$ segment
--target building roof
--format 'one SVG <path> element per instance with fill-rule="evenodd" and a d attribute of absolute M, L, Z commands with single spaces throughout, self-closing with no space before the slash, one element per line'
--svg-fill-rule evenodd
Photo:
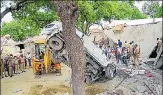
<path fill-rule="evenodd" d="M 123 24 L 119 24 L 121 25 L 116 25 L 113 29 L 113 31 L 123 31 Z"/>

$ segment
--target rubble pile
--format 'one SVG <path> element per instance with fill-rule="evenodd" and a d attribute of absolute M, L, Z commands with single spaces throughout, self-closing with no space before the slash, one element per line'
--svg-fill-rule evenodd
<path fill-rule="evenodd" d="M 97 94 L 95 95 L 124 95 L 124 93 L 122 89 L 118 89 L 112 92 L 108 91 L 107 91 L 103 93 Z"/>
<path fill-rule="evenodd" d="M 130 64 L 128 67 L 122 66 L 124 65 L 117 64 L 117 76 L 122 79 L 121 80 L 120 82 L 118 81 L 116 81 L 120 83 L 115 85 L 117 86 L 113 86 L 115 87 L 114 90 L 121 88 L 125 88 L 125 89 L 129 90 L 130 93 L 125 92 L 127 91 L 122 91 L 124 92 L 124 95 L 158 95 L 162 95 L 162 71 L 157 69 L 158 70 L 153 70 L 153 69 L 149 67 L 145 64 L 141 63 L 144 64 L 138 68 L 133 69 L 133 68 Z M 98 95 L 123 95 L 123 94 L 116 94 L 108 92 L 103 92 L 105 93 L 97 94 Z M 109 84 L 107 85 L 112 85 L 110 84 Z"/>

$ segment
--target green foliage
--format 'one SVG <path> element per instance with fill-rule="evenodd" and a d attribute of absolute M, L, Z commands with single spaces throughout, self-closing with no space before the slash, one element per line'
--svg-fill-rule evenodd
<path fill-rule="evenodd" d="M 47 0 L 38 0 L 34 3 L 30 3 L 24 6 L 25 7 L 21 10 L 12 12 L 13 16 L 14 19 L 19 20 L 24 20 L 24 19 L 32 21 L 37 24 L 38 29 L 39 28 L 42 28 L 49 23 L 50 23 L 55 20 L 59 18 L 57 15 L 56 11 L 55 10 L 54 6 L 52 6 L 50 2 Z M 31 25 L 34 23 L 30 23 Z"/>
<path fill-rule="evenodd" d="M 14 19 L 15 20 L 9 23 L 5 23 L 2 27 L 2 35 L 9 34 L 10 34 L 13 39 L 16 40 L 23 40 L 27 37 L 29 36 L 33 36 L 38 35 L 43 27 L 48 24 L 60 18 L 58 17 L 54 7 L 49 1 L 45 0 L 37 0 L 36 2 L 27 4 L 20 10 L 18 11 L 12 11 L 12 15 Z M 27 29 L 27 27 L 30 27 L 30 29 Z"/>
<path fill-rule="evenodd" d="M 162 17 L 162 4 L 160 7 L 159 3 L 155 3 L 151 6 L 150 11 L 152 11 L 153 9 L 154 13 L 154 17 L 159 17 L 157 18 Z"/>
<path fill-rule="evenodd" d="M 147 18 L 147 15 L 141 13 L 138 8 L 134 8 L 132 15 L 133 13 L 132 18 L 133 19 L 142 19 Z"/>
<path fill-rule="evenodd" d="M 94 12 L 93 7 L 90 2 L 86 1 L 80 1 L 76 2 L 78 6 L 79 10 L 78 8 L 79 13 L 78 11 L 79 15 L 79 16 L 77 20 L 77 25 L 79 29 L 80 30 L 84 32 L 86 32 L 87 31 L 89 27 L 88 26 L 93 23 L 95 23 L 96 19 L 96 14 Z"/>
<path fill-rule="evenodd" d="M 124 2 L 119 2 L 121 3 L 117 3 L 119 4 L 117 5 L 121 7 L 117 7 L 117 8 L 114 15 L 115 15 L 115 19 L 119 19 L 117 20 L 124 19 L 130 19 L 130 18 L 132 15 L 132 11 L 133 11 L 129 4 L 130 3 Z"/>
<path fill-rule="evenodd" d="M 148 1 L 146 2 L 145 2 L 142 9 L 144 14 L 148 15 L 152 17 L 156 17 L 157 18 L 162 17 L 162 6 L 161 4 L 160 6 L 158 1 L 152 1 L 154 2 Z"/>
<path fill-rule="evenodd" d="M 20 20 L 22 21 L 12 21 L 9 23 L 5 23 L 2 25 L 1 34 L 2 35 L 10 34 L 13 39 L 17 41 L 19 41 L 23 40 L 27 37 L 30 36 L 32 36 L 36 35 L 40 32 L 39 29 L 35 28 L 36 24 L 33 24 L 33 27 L 28 26 L 28 22 L 27 24 L 26 21 Z M 29 27 L 31 28 L 28 28 Z"/>
<path fill-rule="evenodd" d="M 94 10 L 96 11 L 96 20 L 102 19 L 107 20 L 111 21 L 109 20 L 114 19 L 119 20 L 124 19 L 139 19 L 146 18 L 146 16 L 141 13 L 138 9 L 134 7 L 134 2 L 131 0 L 129 1 L 122 1 L 124 2 L 120 1 L 122 2 L 118 1 L 106 1 L 100 2 L 102 1 L 96 1 L 93 6 L 94 6 Z M 137 18 L 135 17 L 132 18 L 133 15 L 138 15 L 138 17 Z"/>
<path fill-rule="evenodd" d="M 146 18 L 146 15 L 143 14 L 138 10 L 139 9 L 134 7 L 134 2 L 133 0 L 123 1 L 124 2 L 116 0 L 114 1 L 100 1 L 96 0 L 92 1 L 83 1 L 79 0 L 81 1 L 76 1 L 76 3 L 78 7 L 78 18 L 76 22 L 76 25 L 78 29 L 86 34 L 88 34 L 90 26 L 95 23 L 99 24 L 100 20 L 103 19 L 109 21 L 110 21 L 113 19 L 118 19 L 116 20 L 125 19 L 139 19 Z M 17 11 L 13 11 L 12 14 L 15 21 L 13 21 L 10 23 L 4 24 L 2 28 L 3 35 L 6 34 L 10 34 L 16 40 L 22 40 L 28 36 L 31 36 L 38 35 L 41 29 L 46 25 L 54 21 L 55 20 L 59 20 L 59 18 L 57 14 L 54 6 L 47 0 L 37 0 L 33 3 L 30 3 L 25 5 L 21 10 Z M 160 12 L 159 12 L 155 14 L 157 15 L 155 16 L 160 16 Z M 26 29 L 27 26 L 30 27 L 30 30 Z M 163 9 L 159 8 L 160 11 L 163 11 L 161 10 Z M 23 31 L 23 35 L 22 33 Z"/>

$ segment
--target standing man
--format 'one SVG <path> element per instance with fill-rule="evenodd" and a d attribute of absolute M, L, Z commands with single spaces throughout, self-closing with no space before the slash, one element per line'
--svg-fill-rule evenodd
<path fill-rule="evenodd" d="M 157 55 L 159 53 L 162 43 L 162 42 L 158 37 L 157 39 Z"/>
<path fill-rule="evenodd" d="M 140 65 L 141 65 L 139 60 L 140 52 L 140 46 L 139 48 L 137 44 L 136 43 L 133 53 L 134 61 L 134 65 L 138 65 L 136 64 L 136 60 L 139 64 Z"/>
<path fill-rule="evenodd" d="M 4 60 L 2 55 L 1 58 L 1 64 L 0 62 L 1 70 L 1 78 L 4 78 L 4 74 L 3 76 L 4 72 Z"/>
<path fill-rule="evenodd" d="M 4 74 L 5 74 L 5 77 L 8 77 L 9 76 L 9 64 L 8 64 L 9 55 L 7 54 L 7 55 L 6 54 L 4 59 Z M 8 73 L 6 74 L 6 72 Z M 8 74 L 8 75 L 7 75 Z"/>
<path fill-rule="evenodd" d="M 103 45 L 102 48 L 102 54 L 105 54 L 106 50 L 106 45 Z"/>
<path fill-rule="evenodd" d="M 119 62 L 121 59 L 121 50 L 119 46 L 118 45 L 117 43 L 115 49 L 115 54 L 117 63 L 119 63 Z"/>
<path fill-rule="evenodd" d="M 122 48 L 121 59 L 122 63 L 126 65 L 127 67 L 128 65 L 128 52 L 126 47 L 124 47 Z"/>
<path fill-rule="evenodd" d="M 107 56 L 107 60 L 109 60 L 111 56 L 110 53 L 111 55 L 111 50 L 110 46 L 107 46 L 106 50 Z"/>
<path fill-rule="evenodd" d="M 126 40 L 124 46 L 125 48 L 129 48 L 129 45 Z"/>
<path fill-rule="evenodd" d="M 21 67 L 21 71 L 24 72 L 25 72 L 25 59 L 23 55 L 23 54 L 20 55 Z"/>
<path fill-rule="evenodd" d="M 95 45 L 96 37 L 97 36 L 94 36 L 93 44 L 94 43 Z"/>
<path fill-rule="evenodd" d="M 99 48 L 102 49 L 102 42 L 99 42 Z"/>
<path fill-rule="evenodd" d="M 13 55 L 11 53 L 10 56 L 8 60 L 9 68 L 9 76 L 12 77 L 13 75 L 13 64 L 14 60 L 13 59 Z"/>
<path fill-rule="evenodd" d="M 30 52 L 27 52 L 27 57 L 29 69 L 31 66 L 31 56 Z"/>
<path fill-rule="evenodd" d="M 133 62 L 133 52 L 132 43 L 130 41 L 129 46 L 129 60 Z"/>
<path fill-rule="evenodd" d="M 25 55 L 24 56 L 25 66 L 25 70 L 27 67 L 27 59 Z"/>
<path fill-rule="evenodd" d="M 19 59 L 15 56 L 14 55 L 14 59 L 15 71 L 16 74 L 20 74 L 19 71 L 19 61 L 18 63 Z"/>
<path fill-rule="evenodd" d="M 15 69 L 15 55 L 12 60 L 13 64 L 13 73 L 16 74 Z"/>
<path fill-rule="evenodd" d="M 121 50 L 122 48 L 122 43 L 119 39 L 118 41 L 118 45 Z"/>

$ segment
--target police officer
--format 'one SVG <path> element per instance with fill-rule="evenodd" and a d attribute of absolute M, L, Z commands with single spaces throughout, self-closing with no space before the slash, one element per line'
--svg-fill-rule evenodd
<path fill-rule="evenodd" d="M 4 78 L 4 74 L 3 76 L 4 70 L 4 63 L 3 56 L 1 56 L 1 64 L 0 62 L 1 70 L 1 78 Z"/>
<path fill-rule="evenodd" d="M 8 63 L 9 55 L 6 55 L 4 59 L 4 71 L 5 77 L 8 77 L 9 76 L 9 67 Z M 8 74 L 8 76 L 6 75 Z M 6 73 L 7 71 L 7 74 Z"/>
<path fill-rule="evenodd" d="M 17 61 L 19 61 L 17 57 L 15 55 L 14 58 L 15 71 L 16 74 L 20 74 L 19 71 L 19 62 Z"/>
<path fill-rule="evenodd" d="M 10 56 L 8 60 L 9 70 L 9 76 L 12 77 L 13 75 L 13 67 L 14 63 L 13 65 L 14 60 L 13 59 L 13 55 L 11 53 Z"/>
<path fill-rule="evenodd" d="M 22 53 L 20 56 L 21 66 L 21 70 L 22 72 L 26 72 L 25 69 L 25 59 Z"/>

